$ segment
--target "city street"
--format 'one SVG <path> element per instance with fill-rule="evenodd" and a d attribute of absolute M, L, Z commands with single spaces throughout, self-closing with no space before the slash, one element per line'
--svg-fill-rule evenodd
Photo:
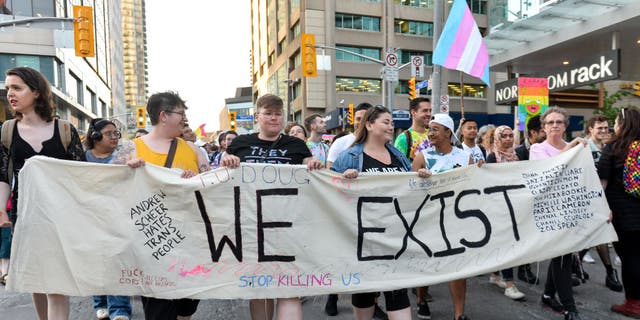
<path fill-rule="evenodd" d="M 540 296 L 543 290 L 544 280 L 540 285 L 518 284 L 519 289 L 527 295 L 525 301 L 517 302 L 509 299 L 503 295 L 503 290 L 487 282 L 489 277 L 484 275 L 468 279 L 467 304 L 467 315 L 474 320 L 483 319 L 499 320 L 526 319 L 562 319 L 562 316 L 542 308 L 540 304 Z M 623 302 L 623 294 L 614 292 L 604 286 L 604 269 L 595 251 L 591 251 L 597 264 L 584 264 L 584 268 L 591 277 L 586 283 L 574 288 L 578 309 L 585 320 L 608 319 L 631 319 L 609 312 L 610 304 Z M 248 302 L 239 300 L 208 300 L 201 303 L 192 320 L 217 319 L 250 319 Z M 9 293 L 0 287 L 0 319 L 25 320 L 36 319 L 30 296 L 26 294 Z M 329 317 L 324 312 L 325 297 L 309 297 L 303 306 L 304 319 L 329 319 L 336 320 L 353 319 L 349 295 L 341 295 L 339 302 L 339 316 Z M 435 300 L 430 304 L 433 320 L 452 319 L 452 307 L 447 284 L 440 284 L 431 287 L 430 292 Z M 86 297 L 73 297 L 71 301 L 71 319 L 95 319 L 91 304 L 91 299 Z M 134 301 L 134 314 L 132 319 L 143 319 L 140 301 L 137 297 Z M 547 261 L 539 264 L 539 271 L 543 279 L 546 275 Z M 410 294 L 414 307 L 415 305 L 415 296 Z M 533 264 L 532 268 L 535 273 L 538 265 Z"/>

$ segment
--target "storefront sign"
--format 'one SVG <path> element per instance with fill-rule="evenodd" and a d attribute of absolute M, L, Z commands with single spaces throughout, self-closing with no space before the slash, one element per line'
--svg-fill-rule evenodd
<path fill-rule="evenodd" d="M 608 80 L 619 78 L 619 64 L 620 50 L 614 50 L 604 54 L 600 54 L 593 56 L 571 65 L 566 66 L 556 70 L 550 70 L 531 75 L 537 77 L 543 77 L 548 79 L 548 88 L 550 92 L 560 91 L 583 86 L 589 84 L 602 82 Z M 506 104 L 518 100 L 517 91 L 517 84 L 513 78 L 509 80 L 496 85 L 496 104 Z"/>

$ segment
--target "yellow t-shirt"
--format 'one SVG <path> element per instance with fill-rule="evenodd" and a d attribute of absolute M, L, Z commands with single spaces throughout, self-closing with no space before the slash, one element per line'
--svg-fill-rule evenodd
<path fill-rule="evenodd" d="M 175 155 L 171 168 L 180 168 L 184 170 L 190 170 L 199 173 L 197 153 L 188 145 L 186 141 L 180 138 L 176 138 L 178 142 Z M 135 144 L 137 156 L 149 163 L 160 166 L 164 166 L 167 157 L 167 153 L 159 153 L 152 150 L 147 146 L 141 138 L 137 138 L 133 140 Z"/>

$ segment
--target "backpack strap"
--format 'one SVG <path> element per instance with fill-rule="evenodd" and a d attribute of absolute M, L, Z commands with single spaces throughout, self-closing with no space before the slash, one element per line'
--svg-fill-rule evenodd
<path fill-rule="evenodd" d="M 2 144 L 5 148 L 10 149 L 10 148 L 12 141 L 13 131 L 16 123 L 16 119 L 12 119 L 5 121 L 2 125 L 1 134 L 0 132 L 0 137 Z"/>
<path fill-rule="evenodd" d="M 68 150 L 68 146 L 70 145 L 71 141 L 71 124 L 68 120 L 57 119 L 57 125 L 61 140 L 66 153 Z"/>
<path fill-rule="evenodd" d="M 14 177 L 12 156 L 11 143 L 12 145 L 13 132 L 16 125 L 17 121 L 16 119 L 11 119 L 4 122 L 1 129 L 0 135 L 0 139 L 3 145 L 8 151 L 8 169 L 7 173 L 8 177 L 8 182 L 10 190 L 13 188 L 13 183 Z"/>
<path fill-rule="evenodd" d="M 411 132 L 409 130 L 405 130 L 404 132 L 406 139 L 407 144 L 407 148 L 406 155 L 408 159 L 413 159 L 412 155 L 411 154 L 412 144 L 413 144 Z"/>

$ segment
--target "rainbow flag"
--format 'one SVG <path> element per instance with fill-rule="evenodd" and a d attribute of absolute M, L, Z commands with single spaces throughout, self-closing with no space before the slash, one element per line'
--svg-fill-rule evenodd
<path fill-rule="evenodd" d="M 440 65 L 446 68 L 462 71 L 470 75 L 480 79 L 490 87 L 489 72 L 489 58 L 487 50 L 474 18 L 465 0 L 454 0 L 454 2 L 443 30 L 433 54 L 433 63 Z"/>

